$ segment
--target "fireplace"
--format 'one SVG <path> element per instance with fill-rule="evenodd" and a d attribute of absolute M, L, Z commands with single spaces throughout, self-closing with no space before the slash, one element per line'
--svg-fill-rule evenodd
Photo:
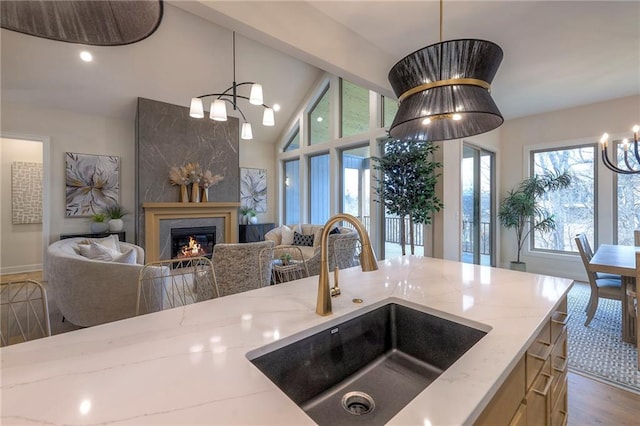
<path fill-rule="evenodd" d="M 201 226 L 199 227 L 177 227 L 171 228 L 171 259 L 182 258 L 193 256 L 204 256 L 212 259 L 213 249 L 216 242 L 216 226 Z"/>

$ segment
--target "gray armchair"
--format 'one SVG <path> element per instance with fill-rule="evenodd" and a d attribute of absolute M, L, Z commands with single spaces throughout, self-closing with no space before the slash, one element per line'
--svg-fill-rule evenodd
<path fill-rule="evenodd" d="M 76 252 L 78 243 L 87 238 L 71 238 L 54 242 L 48 247 L 46 260 L 49 282 L 54 294 L 56 303 L 65 319 L 78 326 L 87 327 L 135 316 L 138 286 L 138 277 L 144 262 L 144 251 L 141 247 L 123 242 L 119 243 L 121 251 L 136 250 L 136 264 L 120 263 L 90 259 L 81 255 Z"/>
<path fill-rule="evenodd" d="M 273 240 L 249 243 L 219 243 L 214 246 L 212 263 L 220 297 L 268 286 L 271 279 L 271 260 L 267 258 L 263 259 L 264 264 L 260 265 L 261 259 L 260 254 L 263 249 L 274 247 Z"/>

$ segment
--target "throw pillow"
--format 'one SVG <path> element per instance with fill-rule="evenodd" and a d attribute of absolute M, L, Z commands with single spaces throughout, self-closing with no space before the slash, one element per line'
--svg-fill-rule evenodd
<path fill-rule="evenodd" d="M 91 243 L 86 250 L 87 245 L 79 245 L 80 251 L 82 255 L 90 259 L 96 260 L 107 261 L 112 261 L 116 257 L 121 255 L 120 251 L 116 251 L 95 242 L 91 242 Z"/>
<path fill-rule="evenodd" d="M 314 235 L 304 235 L 294 231 L 293 241 L 293 245 L 304 246 L 308 246 L 313 247 L 314 237 Z"/>
<path fill-rule="evenodd" d="M 329 233 L 329 235 L 335 234 L 339 234 L 341 233 L 339 228 L 338 227 L 334 227 Z"/>
<path fill-rule="evenodd" d="M 313 247 L 316 247 L 321 245 L 322 236 L 324 228 L 323 227 L 319 227 L 314 234 L 314 242 Z"/>
<path fill-rule="evenodd" d="M 285 225 L 283 225 L 282 228 L 282 234 L 281 244 L 284 245 L 291 245 L 293 244 L 294 236 L 294 231 Z"/>
<path fill-rule="evenodd" d="M 83 249 L 88 250 L 88 246 L 93 242 L 95 242 L 105 247 L 120 253 L 119 239 L 117 234 L 112 234 L 107 237 L 99 239 L 88 239 L 78 242 L 78 248 L 83 256 L 88 257 L 84 254 L 82 254 L 82 250 L 81 245 L 87 246 Z"/>
<path fill-rule="evenodd" d="M 119 263 L 136 264 L 137 262 L 137 254 L 135 249 L 131 248 L 131 249 L 115 257 L 113 257 L 113 261 Z"/>

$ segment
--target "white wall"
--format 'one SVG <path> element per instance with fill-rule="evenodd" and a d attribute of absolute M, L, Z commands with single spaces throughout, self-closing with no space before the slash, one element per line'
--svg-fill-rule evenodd
<path fill-rule="evenodd" d="M 11 166 L 13 162 L 22 162 L 43 163 L 43 142 L 5 138 L 1 138 L 0 143 L 0 160 L 1 164 L 0 187 L 0 197 L 2 201 L 0 215 L 0 232 L 2 236 L 0 250 L 0 273 L 5 274 L 32 271 L 42 269 L 42 224 L 12 224 L 12 213 Z"/>
<path fill-rule="evenodd" d="M 7 133 L 41 135 L 50 138 L 50 215 L 50 242 L 57 240 L 60 234 L 89 232 L 90 222 L 89 218 L 65 218 L 65 152 L 104 155 L 114 155 L 121 157 L 120 192 L 120 202 L 129 212 L 134 210 L 135 175 L 134 170 L 134 147 L 135 143 L 134 120 L 122 120 L 79 114 L 57 109 L 42 109 L 29 107 L 19 104 L 10 104 L 2 102 L 2 131 Z M 127 240 L 134 241 L 134 228 L 133 215 L 128 215 L 124 218 Z M 4 233 L 2 237 L 3 245 L 5 238 Z"/>
<path fill-rule="evenodd" d="M 276 159 L 274 148 L 272 144 L 259 143 L 253 140 L 244 140 L 240 139 L 240 150 L 239 163 L 241 168 L 250 168 L 267 169 L 267 183 L 268 187 L 267 200 L 267 212 L 257 214 L 259 223 L 277 223 L 277 208 L 278 204 L 277 189 L 277 170 L 275 169 Z"/>
<path fill-rule="evenodd" d="M 549 147 L 553 145 L 569 145 L 589 143 L 596 143 L 604 132 L 614 135 L 630 134 L 632 125 L 636 124 L 640 116 L 640 96 L 637 95 L 599 103 L 511 120 L 505 123 L 501 128 L 501 161 L 499 162 L 501 171 L 500 198 L 504 197 L 507 191 L 517 185 L 527 174 L 528 157 L 526 153 L 531 149 Z M 579 257 L 575 255 L 532 253 L 525 247 L 522 258 L 527 264 L 527 271 L 575 279 L 586 280 L 586 273 Z M 604 167 L 598 155 L 598 243 L 613 243 L 613 213 L 615 202 L 613 198 L 613 174 Z M 516 252 L 515 238 L 512 230 L 502 230 L 501 239 L 501 252 L 502 266 L 506 267 Z"/>

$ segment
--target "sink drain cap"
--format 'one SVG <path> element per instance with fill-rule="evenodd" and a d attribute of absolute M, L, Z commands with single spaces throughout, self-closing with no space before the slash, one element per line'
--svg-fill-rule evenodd
<path fill-rule="evenodd" d="M 342 405 L 345 410 L 351 414 L 356 415 L 362 415 L 367 414 L 373 411 L 375 407 L 375 402 L 371 396 L 363 392 L 354 391 L 346 394 L 342 397 Z"/>

